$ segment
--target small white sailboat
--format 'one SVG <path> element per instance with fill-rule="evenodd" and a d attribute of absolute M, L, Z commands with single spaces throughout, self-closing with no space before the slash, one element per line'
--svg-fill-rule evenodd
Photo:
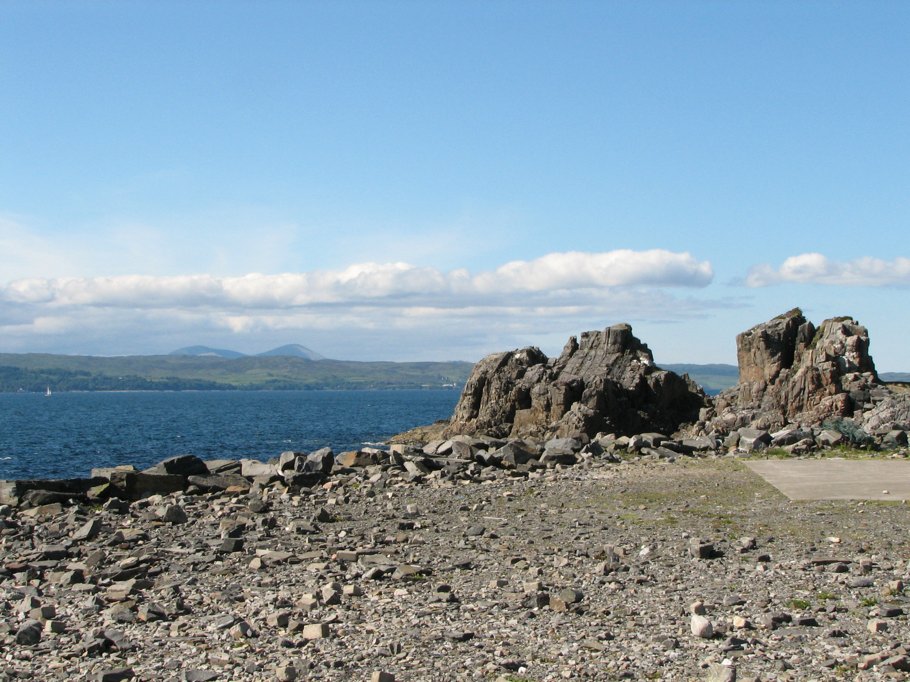
<path fill-rule="evenodd" d="M 52 394 L 52 392 L 49 386 L 46 387 L 45 397 L 50 397 Z"/>

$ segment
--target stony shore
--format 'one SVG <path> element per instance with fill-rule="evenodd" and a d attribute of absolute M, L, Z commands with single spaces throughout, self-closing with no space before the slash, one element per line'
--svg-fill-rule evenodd
<path fill-rule="evenodd" d="M 554 461 L 515 468 L 454 466 L 456 451 L 429 467 L 426 459 L 404 457 L 410 466 L 353 457 L 323 480 L 258 475 L 218 489 L 195 486 L 130 501 L 111 498 L 0 507 L 0 680 L 470 680 L 533 681 L 569 679 L 774 680 L 905 679 L 910 668 L 910 606 L 903 586 L 910 582 L 910 508 L 903 503 L 791 502 L 747 469 L 737 457 L 714 453 L 675 457 L 648 450 L 636 455 L 579 454 L 573 467 Z M 903 451 L 875 456 L 906 457 Z"/>

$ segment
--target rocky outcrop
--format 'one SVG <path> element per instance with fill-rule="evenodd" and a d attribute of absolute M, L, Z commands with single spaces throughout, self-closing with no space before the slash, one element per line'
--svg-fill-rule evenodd
<path fill-rule="evenodd" d="M 871 407 L 874 401 L 883 399 L 888 393 L 879 379 L 869 352 L 869 338 L 867 329 L 848 316 L 826 320 L 817 329 L 797 308 L 737 335 L 737 349 L 740 377 L 739 384 L 716 397 L 712 425 L 716 430 L 727 431 L 743 427 L 767 429 L 780 428 L 787 424 L 818 425 L 831 418 L 861 418 L 863 410 Z"/>
<path fill-rule="evenodd" d="M 672 434 L 683 423 L 695 421 L 706 400 L 702 391 L 688 379 L 657 367 L 647 346 L 634 336 L 630 325 L 620 324 L 599 332 L 584 332 L 579 339 L 571 336 L 559 358 L 550 359 L 536 347 L 489 355 L 477 364 L 467 382 L 446 434 L 486 434 L 502 437 L 561 437 L 592 436 L 599 432 L 629 434 L 656 431 Z"/>
<path fill-rule="evenodd" d="M 887 434 L 910 429 L 910 392 L 886 385 L 879 379 L 869 350 L 868 330 L 850 317 L 829 318 L 816 327 L 797 307 L 736 336 L 740 382 L 711 401 L 687 378 L 656 367 L 649 348 L 634 336 L 628 324 L 619 324 L 600 332 L 589 332 L 570 338 L 559 358 L 549 358 L 535 346 L 488 356 L 475 366 L 447 427 L 438 426 L 431 437 L 450 437 L 458 434 L 516 438 L 593 437 L 599 433 L 620 436 L 653 432 L 725 439 L 729 435 L 741 436 L 747 447 L 754 439 L 759 448 L 782 439 L 805 450 L 826 446 L 835 436 L 855 445 L 882 445 L 895 439 Z M 788 434 L 774 441 L 773 432 Z M 756 441 L 751 432 L 765 434 Z M 825 432 L 821 443 L 814 437 Z M 730 447 L 739 447 L 733 438 Z"/>

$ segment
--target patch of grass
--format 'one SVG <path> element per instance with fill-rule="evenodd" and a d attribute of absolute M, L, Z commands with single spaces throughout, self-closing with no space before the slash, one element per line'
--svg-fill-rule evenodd
<path fill-rule="evenodd" d="M 864 607 L 872 607 L 878 605 L 878 599 L 873 597 L 864 597 L 859 603 Z"/>
<path fill-rule="evenodd" d="M 841 446 L 818 450 L 814 455 L 822 458 L 838 458 L 854 460 L 869 459 L 876 456 L 876 452 L 870 450 L 862 449 L 851 446 Z"/>
<path fill-rule="evenodd" d="M 793 609 L 804 610 L 808 609 L 811 603 L 807 600 L 799 598 L 793 598 L 787 602 L 788 607 Z"/>
<path fill-rule="evenodd" d="M 765 458 L 784 459 L 788 459 L 792 457 L 791 453 L 781 447 L 771 447 L 762 452 L 756 453 L 759 456 L 764 456 Z"/>
<path fill-rule="evenodd" d="M 817 598 L 821 601 L 833 600 L 838 599 L 836 595 L 830 592 L 826 591 L 821 591 L 817 594 Z"/>

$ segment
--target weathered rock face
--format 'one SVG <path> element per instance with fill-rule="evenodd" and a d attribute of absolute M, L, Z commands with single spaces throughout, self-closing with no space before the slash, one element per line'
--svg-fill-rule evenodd
<path fill-rule="evenodd" d="M 700 389 L 686 378 L 656 367 L 649 348 L 633 335 L 630 325 L 619 324 L 600 332 L 584 332 L 579 339 L 571 337 L 559 358 L 551 359 L 534 347 L 490 355 L 476 365 L 466 385 L 447 431 L 450 435 L 483 433 L 501 437 L 593 435 L 601 431 L 629 434 L 651 431 L 674 432 L 683 423 L 695 421 L 706 400 Z"/>
<path fill-rule="evenodd" d="M 715 401 L 715 426 L 724 426 L 727 430 L 747 426 L 759 428 L 776 428 L 788 423 L 819 424 L 830 417 L 851 417 L 871 404 L 872 399 L 885 394 L 869 353 L 869 339 L 867 329 L 848 317 L 828 319 L 817 328 L 805 318 L 799 309 L 794 309 L 736 336 L 740 378 L 738 385 L 720 394 Z"/>

